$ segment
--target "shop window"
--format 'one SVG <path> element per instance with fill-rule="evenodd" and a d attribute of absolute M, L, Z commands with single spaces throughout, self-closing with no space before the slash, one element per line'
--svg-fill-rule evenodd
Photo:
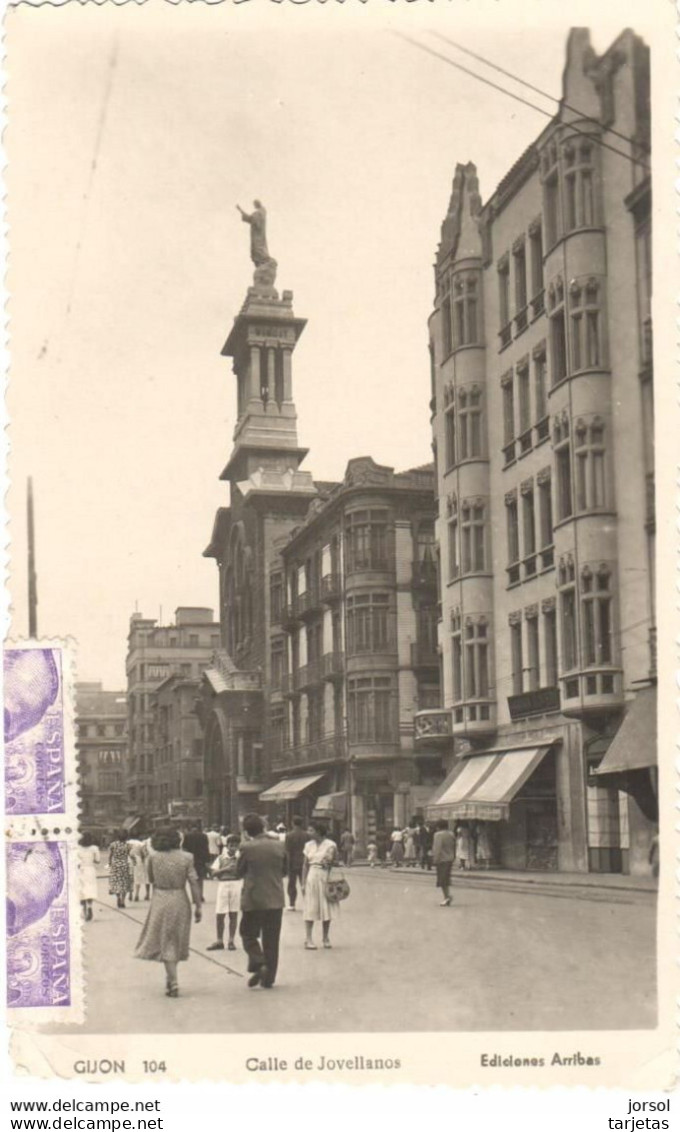
<path fill-rule="evenodd" d="M 351 742 L 390 742 L 395 740 L 395 724 L 393 706 L 394 701 L 391 677 L 361 677 L 348 679 L 348 711 L 349 737 Z"/>
<path fill-rule="evenodd" d="M 597 280 L 590 280 L 585 284 L 578 281 L 574 282 L 570 288 L 570 305 L 572 360 L 572 372 L 599 367 L 603 364 L 601 334 L 600 289 Z"/>
<path fill-rule="evenodd" d="M 605 487 L 605 464 L 604 423 L 600 418 L 596 418 L 588 425 L 582 420 L 577 420 L 574 432 L 574 444 L 576 503 L 576 511 L 585 511 L 604 507 L 606 502 Z"/>
<path fill-rule="evenodd" d="M 389 608 L 389 595 L 385 594 L 370 593 L 355 595 L 347 598 L 347 650 L 350 655 L 367 652 L 384 652 L 389 650 L 391 643 Z"/>
<path fill-rule="evenodd" d="M 595 573 L 587 566 L 581 571 L 581 600 L 583 619 L 583 640 L 584 664 L 588 666 L 612 663 L 612 637 L 610 573 L 606 566 L 601 566 Z"/>
<path fill-rule="evenodd" d="M 467 618 L 465 625 L 465 687 L 467 699 L 488 698 L 489 692 L 488 649 L 488 625 L 485 618 Z"/>
<path fill-rule="evenodd" d="M 485 509 L 482 503 L 475 503 L 464 501 L 461 510 L 462 566 L 462 574 L 481 572 L 485 570 Z"/>

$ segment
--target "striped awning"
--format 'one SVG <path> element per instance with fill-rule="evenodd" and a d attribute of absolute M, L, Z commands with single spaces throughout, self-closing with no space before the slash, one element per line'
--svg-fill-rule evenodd
<path fill-rule="evenodd" d="M 312 816 L 340 819 L 345 818 L 347 806 L 347 796 L 346 792 L 337 792 L 331 794 L 320 796 L 316 801 Z"/>
<path fill-rule="evenodd" d="M 430 819 L 496 821 L 508 819 L 510 803 L 537 767 L 550 748 L 551 744 L 536 747 L 487 752 L 465 758 L 459 762 L 425 807 L 426 817 Z"/>
<path fill-rule="evenodd" d="M 300 796 L 304 791 L 319 781 L 324 775 L 319 775 L 285 779 L 261 793 L 258 798 L 264 802 L 280 802 L 293 800 Z"/>

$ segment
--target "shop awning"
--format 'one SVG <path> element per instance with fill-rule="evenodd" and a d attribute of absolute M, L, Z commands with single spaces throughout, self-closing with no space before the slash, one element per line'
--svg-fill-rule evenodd
<path fill-rule="evenodd" d="M 535 747 L 483 753 L 466 758 L 451 774 L 438 790 L 425 808 L 426 817 L 433 820 L 440 818 L 491 821 L 508 820 L 510 803 L 537 767 L 550 748 L 550 744 Z"/>
<path fill-rule="evenodd" d="M 335 818 L 339 820 L 346 816 L 347 798 L 346 792 L 339 792 L 321 796 L 316 801 L 312 816 L 317 817 Z"/>
<path fill-rule="evenodd" d="M 258 798 L 264 802 L 282 802 L 296 799 L 307 789 L 319 781 L 324 775 L 319 775 L 285 779 L 261 793 Z"/>
<path fill-rule="evenodd" d="M 632 771 L 642 770 L 657 766 L 657 745 L 656 686 L 640 690 L 631 704 L 602 761 L 595 771 L 595 775 L 627 774 Z"/>
<path fill-rule="evenodd" d="M 123 825 L 123 829 L 128 832 L 131 832 L 142 820 L 140 816 L 129 816 L 124 819 Z"/>

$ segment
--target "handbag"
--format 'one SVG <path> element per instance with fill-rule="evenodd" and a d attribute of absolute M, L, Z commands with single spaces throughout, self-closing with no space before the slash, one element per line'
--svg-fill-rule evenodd
<path fill-rule="evenodd" d="M 326 882 L 326 898 L 331 903 L 338 903 L 348 898 L 351 890 L 348 882 L 343 874 L 340 874 L 335 877 L 331 876 L 331 869 Z"/>

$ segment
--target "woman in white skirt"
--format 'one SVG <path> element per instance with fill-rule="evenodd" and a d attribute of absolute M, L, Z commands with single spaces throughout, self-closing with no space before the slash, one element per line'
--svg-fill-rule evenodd
<path fill-rule="evenodd" d="M 337 847 L 334 841 L 328 838 L 326 826 L 319 822 L 314 821 L 309 825 L 308 832 L 311 839 L 305 845 L 303 851 L 304 856 L 302 878 L 304 901 L 303 911 L 306 935 L 304 947 L 308 950 L 317 950 L 316 945 L 313 941 L 313 927 L 315 922 L 322 922 L 322 943 L 324 948 L 331 948 L 329 937 L 330 924 L 333 914 L 333 904 L 328 901 L 326 894 L 326 884 L 331 866 L 337 858 Z"/>
<path fill-rule="evenodd" d="M 93 920 L 93 902 L 97 897 L 97 884 L 96 867 L 100 862 L 99 848 L 94 842 L 92 835 L 85 832 L 80 839 L 79 862 L 80 899 L 84 920 L 89 921 Z"/>
<path fill-rule="evenodd" d="M 148 853 L 146 845 L 146 841 L 135 839 L 129 839 L 128 842 L 130 861 L 132 865 L 132 875 L 134 890 L 134 900 L 139 902 L 141 886 L 146 885 L 146 898 L 149 899 L 149 884 L 146 863 Z"/>

